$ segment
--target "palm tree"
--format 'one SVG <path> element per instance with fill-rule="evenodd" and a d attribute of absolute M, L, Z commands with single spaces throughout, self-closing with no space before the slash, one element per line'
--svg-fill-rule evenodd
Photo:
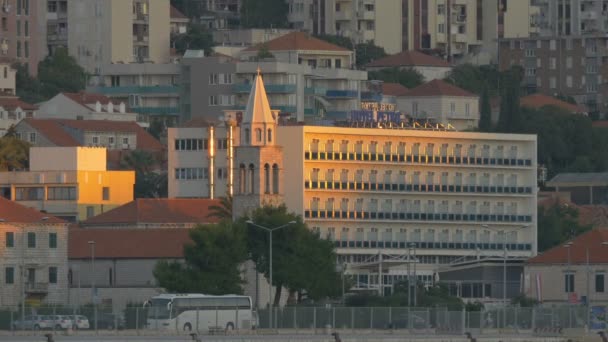
<path fill-rule="evenodd" d="M 226 197 L 219 198 L 221 204 L 217 205 L 213 205 L 209 207 L 210 212 L 207 217 L 210 218 L 217 218 L 221 220 L 232 220 L 232 216 L 233 200 L 232 196 L 230 194 L 226 194 Z"/>

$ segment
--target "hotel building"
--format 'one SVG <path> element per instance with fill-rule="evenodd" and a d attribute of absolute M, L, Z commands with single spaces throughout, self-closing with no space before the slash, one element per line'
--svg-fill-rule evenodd
<path fill-rule="evenodd" d="M 261 75 L 256 77 L 246 110 L 241 118 L 229 112 L 224 124 L 169 129 L 169 197 L 212 197 L 230 193 L 234 195 L 234 212 L 239 215 L 264 203 L 284 202 L 290 210 L 302 216 L 310 228 L 335 242 L 340 261 L 347 264 L 346 272 L 356 279 L 354 290 L 371 290 L 389 294 L 393 284 L 415 269 L 418 278 L 427 283 L 434 281 L 438 268 L 457 261 L 503 255 L 506 246 L 509 257 L 528 258 L 537 254 L 536 189 L 536 137 L 532 135 L 498 134 L 429 130 L 292 125 L 279 125 L 266 97 Z"/>

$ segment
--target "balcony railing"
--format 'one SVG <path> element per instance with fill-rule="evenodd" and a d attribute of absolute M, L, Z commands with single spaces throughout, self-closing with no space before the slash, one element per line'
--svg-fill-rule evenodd
<path fill-rule="evenodd" d="M 471 157 L 439 156 L 393 154 L 381 153 L 328 152 L 313 152 L 305 151 L 304 156 L 305 160 L 330 160 L 376 162 L 399 163 L 424 164 L 457 165 L 473 165 L 496 166 L 525 167 L 532 167 L 532 159 L 505 158 Z"/>
<path fill-rule="evenodd" d="M 326 97 L 331 98 L 355 98 L 358 96 L 358 92 L 355 90 L 327 90 L 325 94 Z"/>
<path fill-rule="evenodd" d="M 26 282 L 25 285 L 25 292 L 28 293 L 48 293 L 48 283 L 36 283 Z"/>
<path fill-rule="evenodd" d="M 265 84 L 265 88 L 268 93 L 294 93 L 296 90 L 296 84 Z M 249 93 L 251 90 L 252 84 L 235 84 L 231 87 L 235 93 Z"/>
<path fill-rule="evenodd" d="M 357 240 L 338 240 L 333 242 L 337 248 L 378 248 L 401 249 L 407 249 L 409 245 L 414 244 L 417 249 L 429 249 L 474 250 L 504 250 L 505 246 L 501 243 L 491 243 L 487 242 L 483 243 L 471 242 L 422 242 L 400 241 L 379 241 Z M 531 251 L 532 248 L 531 244 L 511 243 L 507 243 L 506 248 L 510 251 Z"/>
<path fill-rule="evenodd" d="M 450 185 L 428 184 L 406 184 L 388 183 L 366 182 L 356 182 L 352 181 L 348 182 L 328 181 L 311 181 L 307 180 L 303 183 L 306 190 L 333 190 L 356 191 L 375 191 L 408 192 L 424 192 L 447 193 L 462 193 L 485 194 L 517 194 L 521 195 L 532 194 L 532 187 L 510 186 L 471 185 Z"/>
<path fill-rule="evenodd" d="M 465 214 L 441 213 L 384 212 L 358 211 L 341 211 L 319 210 L 313 210 L 307 209 L 305 212 L 305 218 L 315 220 L 315 219 L 328 220 L 351 220 L 374 221 L 428 221 L 451 222 L 473 222 L 516 223 L 527 223 L 532 222 L 532 215 L 515 215 L 493 214 Z"/>
<path fill-rule="evenodd" d="M 156 86 L 127 86 L 105 87 L 98 87 L 93 91 L 106 95 L 131 94 L 179 94 L 179 87 L 172 85 L 158 85 Z"/>

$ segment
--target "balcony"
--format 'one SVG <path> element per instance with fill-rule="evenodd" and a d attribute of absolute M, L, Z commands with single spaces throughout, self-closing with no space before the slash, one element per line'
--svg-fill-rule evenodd
<path fill-rule="evenodd" d="M 357 98 L 358 94 L 359 93 L 355 90 L 327 90 L 325 94 L 325 97 L 330 98 Z"/>
<path fill-rule="evenodd" d="M 372 11 L 363 10 L 357 13 L 357 17 L 361 20 L 375 20 L 375 13 L 376 12 Z"/>
<path fill-rule="evenodd" d="M 142 94 L 171 94 L 178 95 L 179 91 L 179 87 L 171 85 L 159 85 L 155 86 L 129 86 L 107 87 L 98 87 L 94 89 L 94 91 L 105 95 L 119 95 Z"/>
<path fill-rule="evenodd" d="M 319 191 L 319 190 L 371 192 L 398 193 L 434 193 L 444 195 L 455 195 L 464 194 L 489 196 L 490 195 L 497 195 L 501 196 L 508 195 L 515 195 L 526 196 L 533 193 L 533 187 L 513 186 L 479 185 L 456 185 L 422 184 L 384 183 L 362 181 L 357 182 L 351 181 L 347 182 L 325 181 L 315 181 L 305 180 L 304 185 L 305 190 Z"/>
<path fill-rule="evenodd" d="M 508 168 L 512 167 L 523 168 L 528 168 L 532 167 L 532 159 L 502 158 L 474 157 L 438 156 L 429 156 L 425 155 L 376 153 L 330 152 L 323 152 L 305 151 L 304 156 L 305 160 L 320 161 L 329 160 L 333 161 L 338 160 L 345 162 L 350 161 L 358 163 L 364 162 L 375 163 L 425 164 L 443 166 L 469 166 L 482 165 L 486 167 Z"/>
<path fill-rule="evenodd" d="M 582 11 L 580 15 L 581 20 L 586 21 L 584 20 L 591 21 L 597 20 L 598 16 L 597 12 L 593 11 Z"/>
<path fill-rule="evenodd" d="M 327 89 L 323 88 L 315 87 L 306 87 L 305 90 L 305 94 L 308 95 L 314 95 L 325 96 Z"/>
<path fill-rule="evenodd" d="M 484 242 L 480 243 L 476 242 L 423 242 L 419 241 L 415 242 L 411 241 L 394 241 L 362 240 L 338 240 L 333 242 L 336 248 L 371 248 L 402 249 L 406 249 L 412 244 L 416 245 L 416 249 L 438 249 L 461 250 L 496 250 L 503 251 L 505 246 L 501 243 L 496 243 Z M 524 252 L 532 250 L 532 244 L 512 243 L 507 243 L 506 246 L 509 252 L 516 252 L 514 251 Z"/>
<path fill-rule="evenodd" d="M 25 285 L 25 292 L 31 294 L 44 294 L 48 293 L 48 283 L 36 283 L 26 282 Z"/>
<path fill-rule="evenodd" d="M 267 93 L 296 93 L 296 84 L 265 84 L 265 88 Z M 234 84 L 231 89 L 236 93 L 250 93 L 252 85 L 250 84 Z"/>
<path fill-rule="evenodd" d="M 353 13 L 350 11 L 339 11 L 335 13 L 335 20 L 338 21 L 351 21 L 353 18 Z"/>

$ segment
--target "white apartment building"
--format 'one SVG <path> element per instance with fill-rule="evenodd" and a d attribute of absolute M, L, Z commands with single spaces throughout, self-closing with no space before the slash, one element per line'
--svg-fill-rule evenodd
<path fill-rule="evenodd" d="M 608 1 L 602 0 L 565 0 L 561 1 L 541 0 L 532 0 L 532 3 L 539 8 L 538 13 L 532 18 L 534 23 L 538 28 L 538 31 L 541 36 L 557 36 L 570 35 L 577 36 L 581 35 L 605 32 L 608 28 L 608 23 L 604 20 L 608 12 Z"/>
<path fill-rule="evenodd" d="M 0 96 L 0 138 L 4 135 L 10 127 L 18 124 L 23 119 L 28 118 L 32 118 L 36 115 L 37 107 L 22 101 L 15 96 Z"/>
<path fill-rule="evenodd" d="M 340 260 L 348 265 L 347 272 L 356 279 L 354 290 L 372 290 L 389 293 L 394 283 L 406 277 L 408 264 L 417 263 L 417 275 L 421 281 L 431 283 L 438 268 L 454 261 L 502 255 L 506 243 L 510 257 L 527 258 L 537 254 L 536 183 L 536 137 L 532 135 L 497 134 L 406 129 L 336 127 L 332 126 L 277 126 L 268 101 L 252 100 L 266 93 L 259 75 L 255 81 L 247 109 L 240 122 L 229 115 L 223 125 L 200 128 L 169 128 L 169 192 L 171 197 L 220 197 L 226 191 L 234 195 L 236 213 L 242 213 L 262 203 L 274 203 L 282 198 L 290 210 L 302 216 L 310 227 L 335 243 Z M 408 258 L 408 249 L 412 249 L 417 258 Z M 276 129 L 276 140 L 272 135 Z"/>
<path fill-rule="evenodd" d="M 0 197 L 0 253 L 2 257 L 0 261 L 0 307 L 13 306 L 15 307 L 24 301 L 32 303 L 64 304 L 67 299 L 67 254 L 68 226 L 67 222 Z"/>
<path fill-rule="evenodd" d="M 258 66 L 262 69 L 266 82 L 266 88 L 272 108 L 290 114 L 300 122 L 310 121 L 320 118 L 346 119 L 348 111 L 360 109 L 360 94 L 363 81 L 367 81 L 367 72 L 350 69 L 354 62 L 353 52 L 343 48 L 315 38 L 303 32 L 293 32 L 262 44 L 245 49 L 240 54 L 240 61 L 236 66 L 236 76 L 234 87 L 236 109 L 244 109 Z M 264 46 L 274 57 L 256 62 L 257 52 Z"/>
<path fill-rule="evenodd" d="M 163 0 L 74 0 L 68 2 L 67 10 L 68 24 L 68 42 L 69 54 L 75 57 L 78 63 L 89 73 L 93 75 L 104 74 L 104 66 L 114 63 L 152 62 L 157 63 L 168 63 L 170 58 L 170 9 L 169 1 Z"/>

